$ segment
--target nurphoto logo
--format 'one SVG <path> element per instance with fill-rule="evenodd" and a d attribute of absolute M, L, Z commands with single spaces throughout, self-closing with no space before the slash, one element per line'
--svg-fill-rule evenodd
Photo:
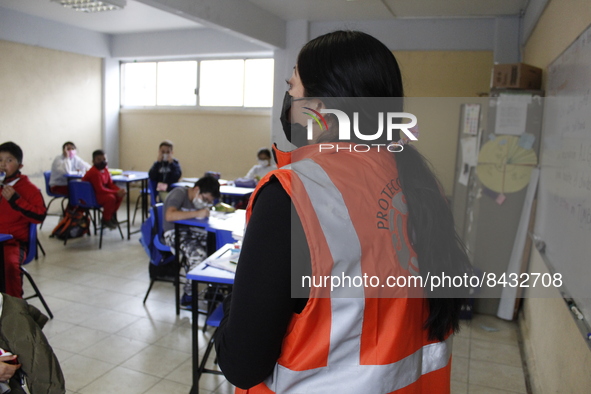
<path fill-rule="evenodd" d="M 349 117 L 345 112 L 335 109 L 321 109 L 318 111 L 308 107 L 303 108 L 311 112 L 302 112 L 311 117 L 307 121 L 307 140 L 313 140 L 313 128 L 315 123 L 319 126 L 321 131 L 328 130 L 328 124 L 323 114 L 334 114 L 338 122 L 338 141 L 349 141 L 353 132 L 355 139 L 366 141 L 374 141 L 380 139 L 385 131 L 387 140 L 390 144 L 356 144 L 354 148 L 354 152 L 367 152 L 373 147 L 384 147 L 391 152 L 399 152 L 403 150 L 404 141 L 418 141 L 417 136 L 410 130 L 417 125 L 417 119 L 415 115 L 405 112 L 377 112 L 378 122 L 377 131 L 371 131 L 367 133 L 368 130 L 361 131 L 359 125 L 359 112 L 353 112 L 353 127 L 351 127 L 351 122 Z M 326 150 L 335 149 L 335 145 L 331 144 L 320 144 L 319 151 Z M 400 130 L 404 135 L 400 134 L 400 141 L 393 141 L 393 130 Z M 409 123 L 398 123 L 404 119 L 410 119 Z M 336 146 L 337 151 L 344 148 Z"/>

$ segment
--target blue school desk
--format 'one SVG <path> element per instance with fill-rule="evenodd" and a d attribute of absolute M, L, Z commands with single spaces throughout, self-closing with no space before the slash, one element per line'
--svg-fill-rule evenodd
<path fill-rule="evenodd" d="M 225 185 L 220 185 L 220 193 L 222 197 L 222 201 L 229 203 L 235 202 L 235 200 L 243 198 L 251 194 L 255 189 L 253 188 L 248 188 L 240 187 Z M 180 182 L 173 183 L 171 186 L 174 187 L 187 187 L 192 188 L 195 182 L 185 181 L 188 179 L 199 179 L 197 178 L 183 178 L 184 180 Z"/>
<path fill-rule="evenodd" d="M 195 267 L 187 274 L 187 278 L 192 281 L 192 288 L 193 294 L 198 294 L 198 283 L 219 284 L 232 285 L 234 282 L 234 273 L 214 267 L 208 265 L 208 262 L 217 258 L 226 253 L 229 249 L 233 248 L 233 244 L 229 243 L 224 245 L 204 261 Z M 198 316 L 198 302 L 197 297 L 193 297 L 192 304 L 192 346 L 193 384 L 190 394 L 199 394 L 199 380 L 198 371 L 200 362 L 199 355 L 199 339 Z"/>
<path fill-rule="evenodd" d="M 191 226 L 200 227 L 215 235 L 216 239 L 216 243 L 215 250 L 207 251 L 213 255 L 226 244 L 232 244 L 243 237 L 244 232 L 246 212 L 243 210 L 238 210 L 232 213 L 212 212 L 210 218 L 200 219 L 188 219 L 175 221 L 175 261 L 176 267 L 180 268 L 179 253 L 180 255 L 180 246 L 178 241 L 180 237 L 179 232 L 181 226 Z M 175 280 L 176 306 L 176 314 L 180 314 L 180 282 L 177 275 L 177 280 Z"/>

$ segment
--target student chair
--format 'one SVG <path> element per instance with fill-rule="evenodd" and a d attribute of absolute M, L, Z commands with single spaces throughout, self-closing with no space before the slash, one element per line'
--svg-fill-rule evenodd
<path fill-rule="evenodd" d="M 96 200 L 96 196 L 93 187 L 89 182 L 83 181 L 71 181 L 69 184 L 69 200 L 71 206 L 82 208 L 89 217 L 94 227 L 94 233 L 97 234 L 98 225 L 100 225 L 100 232 L 99 249 L 102 249 L 102 242 L 104 227 L 102 224 L 102 207 Z M 118 222 L 116 223 L 122 239 L 124 238 L 121 228 Z M 64 242 L 64 246 L 67 241 L 67 237 Z M 93 214 L 90 213 L 91 210 Z"/>
<path fill-rule="evenodd" d="M 20 267 L 22 274 L 26 277 L 33 288 L 35 293 L 31 296 L 25 297 L 25 300 L 32 299 L 30 298 L 38 297 L 40 300 L 51 319 L 54 317 L 36 284 L 29 272 L 28 272 L 24 266 L 30 263 L 33 259 L 37 259 L 37 243 L 38 239 L 37 234 L 37 225 L 32 223 L 31 223 L 29 227 L 29 237 L 28 248 L 25 260 Z"/>
<path fill-rule="evenodd" d="M 132 225 L 136 224 L 135 223 L 136 214 L 139 208 L 140 208 L 140 204 L 142 200 L 142 197 L 146 194 L 148 194 L 148 190 L 146 189 L 141 189 L 137 199 L 136 200 L 133 216 L 132 221 Z"/>
<path fill-rule="evenodd" d="M 37 245 L 37 252 L 35 256 L 35 260 L 38 260 L 38 255 L 39 249 L 43 255 L 43 256 L 47 256 L 46 255 L 44 248 L 38 238 L 36 243 Z M 41 225 L 43 224 L 42 222 Z"/>
<path fill-rule="evenodd" d="M 148 179 L 148 189 L 150 200 L 150 202 L 151 206 L 154 206 L 158 203 L 162 203 L 165 201 L 161 201 L 158 193 L 156 189 L 158 184 L 154 182 L 150 179 Z"/>
<path fill-rule="evenodd" d="M 153 286 L 156 281 L 161 281 L 175 284 L 175 301 L 176 313 L 180 314 L 180 268 L 175 262 L 175 258 L 170 247 L 166 245 L 162 242 L 164 213 L 163 212 L 163 203 L 159 203 L 150 208 L 150 212 L 148 220 L 142 225 L 140 241 L 149 258 L 150 265 L 149 266 L 150 283 L 143 301 L 145 303 Z M 209 286 L 197 296 L 203 298 L 207 303 L 207 309 L 200 309 L 198 313 L 209 315 L 217 303 L 222 300 L 225 293 L 221 295 L 216 294 L 226 288 L 219 289 L 216 287 Z M 207 326 L 207 322 L 204 326 L 204 332 Z"/>
<path fill-rule="evenodd" d="M 160 203 L 150 208 L 150 214 L 148 220 L 142 225 L 140 242 L 148 255 L 150 264 L 150 284 L 143 301 L 145 303 L 153 286 L 156 281 L 162 281 L 177 284 L 179 269 L 175 265 L 175 259 L 170 247 L 162 243 L 162 226 L 163 204 Z M 179 299 L 175 291 L 177 310 L 178 310 Z"/>
<path fill-rule="evenodd" d="M 142 195 L 148 194 L 150 202 L 150 206 L 154 207 L 157 203 L 164 202 L 160 200 L 160 199 L 158 194 L 156 190 L 156 184 L 152 180 L 148 179 L 148 185 L 147 189 L 142 189 L 136 201 L 132 222 L 134 225 L 137 211 L 139 207 L 139 202 L 142 201 Z"/>
<path fill-rule="evenodd" d="M 224 374 L 221 371 L 209 369 L 205 367 L 206 364 L 214 344 L 215 330 L 209 341 L 197 371 L 197 379 L 199 379 L 203 373 L 208 373 L 218 375 Z M 206 319 L 205 327 L 209 326 L 213 327 L 218 328 L 224 316 L 223 303 L 220 303 Z"/>
<path fill-rule="evenodd" d="M 65 208 L 64 203 L 68 198 L 68 196 L 66 195 L 51 192 L 49 182 L 51 174 L 51 171 L 46 171 L 42 174 L 44 174 L 45 184 L 45 190 L 47 195 L 51 197 L 52 197 L 47 206 L 47 210 L 49 213 L 49 209 L 52 202 L 57 199 L 62 198 L 61 204 L 62 212 L 62 217 L 66 209 Z M 47 214 L 50 215 L 60 216 L 61 215 L 55 214 Z M 40 228 L 42 228 L 43 223 L 41 223 Z"/>

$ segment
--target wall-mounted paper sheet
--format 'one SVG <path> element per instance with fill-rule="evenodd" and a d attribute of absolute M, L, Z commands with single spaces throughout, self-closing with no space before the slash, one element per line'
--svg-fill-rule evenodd
<path fill-rule="evenodd" d="M 462 124 L 462 129 L 464 134 L 477 135 L 478 131 L 479 124 L 480 112 L 481 107 L 480 104 L 464 104 L 464 110 Z"/>
<path fill-rule="evenodd" d="M 526 128 L 527 114 L 527 108 L 531 101 L 531 95 L 515 94 L 500 94 L 496 106 L 496 121 L 494 133 L 498 135 L 508 134 L 511 135 L 520 135 L 524 133 Z"/>
<path fill-rule="evenodd" d="M 467 163 L 470 166 L 476 166 L 478 158 L 478 141 L 477 137 L 467 137 L 461 139 L 462 155 L 462 159 L 463 163 Z"/>

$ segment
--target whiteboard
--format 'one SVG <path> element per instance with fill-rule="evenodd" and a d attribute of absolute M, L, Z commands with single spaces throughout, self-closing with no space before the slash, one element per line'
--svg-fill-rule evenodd
<path fill-rule="evenodd" d="M 564 285 L 583 313 L 587 321 L 591 321 L 591 96 L 591 26 L 581 35 L 548 67 L 541 148 L 541 168 L 535 229 L 535 233 L 545 244 L 545 256 L 556 271 L 563 274 Z"/>

